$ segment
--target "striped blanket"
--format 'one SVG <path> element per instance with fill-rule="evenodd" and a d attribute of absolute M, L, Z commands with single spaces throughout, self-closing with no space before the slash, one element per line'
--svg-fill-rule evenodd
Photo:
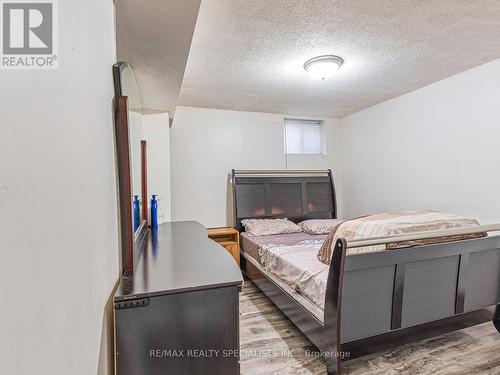
<path fill-rule="evenodd" d="M 440 212 L 429 210 L 415 210 L 413 211 L 400 211 L 371 215 L 345 221 L 336 226 L 331 232 L 323 244 L 317 255 L 318 259 L 325 264 L 329 264 L 332 256 L 332 249 L 338 239 L 343 238 L 347 240 L 354 240 L 378 237 L 400 235 L 430 231 L 457 228 L 468 228 L 480 225 L 476 220 L 453 214 Z M 412 241 L 408 241 L 403 243 L 395 243 L 357 248 L 349 249 L 347 255 L 357 254 L 380 251 L 394 248 L 424 245 L 484 237 L 485 233 L 470 234 Z"/>

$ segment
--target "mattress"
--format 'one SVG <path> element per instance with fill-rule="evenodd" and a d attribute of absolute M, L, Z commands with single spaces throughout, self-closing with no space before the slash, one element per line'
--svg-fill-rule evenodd
<path fill-rule="evenodd" d="M 298 233 L 278 235 L 256 236 L 249 236 L 245 233 L 241 233 L 241 246 L 246 255 L 250 256 L 260 265 L 262 269 L 278 278 L 293 290 L 303 296 L 320 309 L 324 309 L 324 304 L 329 267 L 317 259 L 317 252 L 328 235 L 310 235 L 306 233 Z"/>

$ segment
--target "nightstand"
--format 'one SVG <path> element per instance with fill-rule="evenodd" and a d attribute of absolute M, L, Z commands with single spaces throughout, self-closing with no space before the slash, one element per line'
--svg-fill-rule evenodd
<path fill-rule="evenodd" d="M 235 229 L 231 227 L 222 227 L 218 228 L 208 228 L 208 237 L 213 240 L 217 242 L 227 250 L 233 257 L 239 266 L 240 262 L 240 253 L 239 232 Z"/>

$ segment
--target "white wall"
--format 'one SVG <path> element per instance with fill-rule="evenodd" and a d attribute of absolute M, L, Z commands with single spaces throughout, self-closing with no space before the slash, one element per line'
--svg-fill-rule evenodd
<path fill-rule="evenodd" d="M 98 0 L 59 0 L 59 69 L 52 71 L 0 71 L 0 249 L 2 261 L 0 276 L 0 293 L 2 300 L 0 311 L 0 374 L 35 374 L 66 375 L 108 374 L 111 369 L 111 344 L 108 299 L 117 280 L 119 267 L 117 203 L 112 113 L 113 86 L 111 68 L 115 60 L 113 2 Z"/>
<path fill-rule="evenodd" d="M 171 220 L 171 204 L 170 181 L 170 152 L 169 119 L 169 113 L 144 114 L 142 118 L 143 122 L 143 134 L 144 138 L 147 142 L 148 166 L 148 202 L 152 194 L 157 194 L 159 199 L 158 210 L 158 222 L 161 223 Z"/>
<path fill-rule="evenodd" d="M 177 107 L 171 132 L 172 220 L 196 219 L 207 227 L 232 225 L 232 195 L 229 183 L 229 177 L 232 169 L 285 169 L 283 125 L 283 115 L 264 113 L 232 111 L 185 107 Z M 325 119 L 327 130 L 327 156 L 291 156 L 288 161 L 288 169 L 332 169 L 338 190 L 341 191 L 340 170 L 340 128 L 338 119 Z"/>
<path fill-rule="evenodd" d="M 464 214 L 479 218 L 483 222 L 500 222 L 500 59 L 465 72 L 342 119 L 343 146 L 342 161 L 343 207 L 345 216 L 349 217 L 380 211 L 415 208 L 431 208 Z"/>
<path fill-rule="evenodd" d="M 143 115 L 139 112 L 130 110 L 128 114 L 129 131 L 130 159 L 131 175 L 132 195 L 138 195 L 139 199 L 141 199 L 142 183 L 142 176 L 141 172 L 142 168 L 141 149 L 141 142 L 144 138 L 143 123 Z"/>

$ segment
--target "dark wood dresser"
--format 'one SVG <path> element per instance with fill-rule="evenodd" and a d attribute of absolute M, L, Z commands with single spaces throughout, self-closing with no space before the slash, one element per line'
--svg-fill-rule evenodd
<path fill-rule="evenodd" d="M 148 230 L 138 248 L 133 275 L 124 275 L 114 297 L 115 329 L 115 358 L 117 375 L 181 374 L 232 375 L 240 374 L 239 363 L 239 309 L 238 294 L 243 282 L 241 271 L 229 253 L 221 246 L 207 237 L 207 230 L 195 221 L 162 224 L 156 232 Z"/>

